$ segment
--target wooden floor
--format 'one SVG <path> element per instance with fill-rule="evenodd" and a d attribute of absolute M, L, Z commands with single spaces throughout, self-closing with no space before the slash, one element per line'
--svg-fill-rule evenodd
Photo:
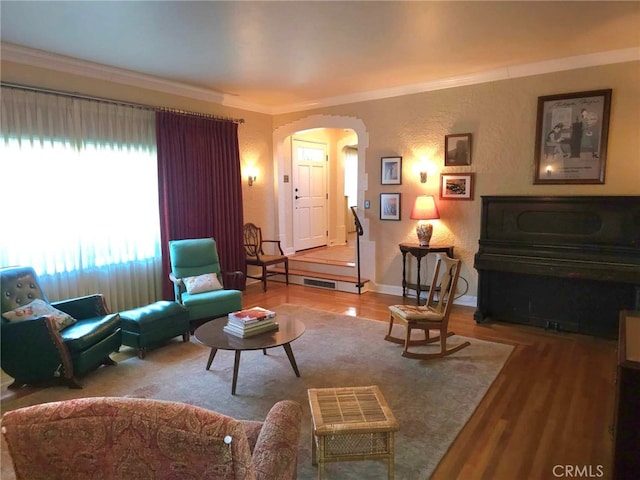
<path fill-rule="evenodd" d="M 616 358 L 616 342 L 579 335 L 547 332 L 542 329 L 503 323 L 478 325 L 473 321 L 473 308 L 454 306 L 450 324 L 453 331 L 460 335 L 515 345 L 515 349 L 493 385 L 432 476 L 432 480 L 477 479 L 504 480 L 574 478 L 611 478 L 612 438 L 610 432 L 613 417 L 614 385 Z M 402 303 L 403 298 L 369 292 L 359 295 L 294 285 L 287 286 L 271 281 L 265 294 L 259 284 L 250 285 L 244 293 L 243 305 L 247 307 L 258 305 L 269 308 L 285 303 L 297 304 L 329 311 L 388 322 L 388 305 Z M 575 475 L 578 468 L 582 475 Z"/>

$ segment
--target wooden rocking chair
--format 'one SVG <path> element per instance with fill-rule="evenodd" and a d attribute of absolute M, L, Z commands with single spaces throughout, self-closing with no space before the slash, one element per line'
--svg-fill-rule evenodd
<path fill-rule="evenodd" d="M 425 306 L 403 305 L 394 305 L 389 307 L 390 313 L 390 324 L 385 340 L 404 345 L 403 357 L 421 359 L 439 358 L 456 352 L 470 345 L 469 341 L 447 349 L 447 338 L 455 334 L 448 331 L 448 321 L 455 294 L 461 267 L 461 260 L 438 254 L 433 278 Z M 440 351 L 432 353 L 418 353 L 408 351 L 409 346 L 426 345 L 440 341 Z M 395 320 L 406 327 L 406 337 L 402 338 L 391 336 Z M 412 330 L 420 330 L 424 331 L 425 338 L 412 340 L 411 335 Z M 430 329 L 441 331 L 439 336 L 431 338 L 429 333 Z"/>

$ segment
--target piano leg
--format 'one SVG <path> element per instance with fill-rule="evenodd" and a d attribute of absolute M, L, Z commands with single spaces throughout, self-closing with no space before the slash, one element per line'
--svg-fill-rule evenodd
<path fill-rule="evenodd" d="M 488 312 L 486 312 L 486 308 L 489 304 L 489 300 L 488 283 L 483 275 L 479 275 L 478 279 L 477 298 L 477 307 L 474 313 L 474 320 L 479 324 L 483 324 L 490 323 L 490 320 L 488 316 Z"/>

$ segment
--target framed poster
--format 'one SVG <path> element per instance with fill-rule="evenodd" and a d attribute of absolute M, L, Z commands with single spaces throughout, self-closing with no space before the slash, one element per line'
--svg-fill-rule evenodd
<path fill-rule="evenodd" d="M 445 153 L 444 166 L 471 165 L 471 141 L 472 133 L 466 133 L 464 134 L 453 134 L 445 136 Z"/>
<path fill-rule="evenodd" d="M 400 185 L 402 182 L 402 159 L 401 155 L 396 157 L 381 157 L 381 184 L 386 185 Z"/>
<path fill-rule="evenodd" d="M 612 89 L 544 96 L 538 98 L 535 152 L 535 167 L 534 184 L 604 184 L 611 97 Z"/>
<path fill-rule="evenodd" d="M 465 173 L 461 174 L 441 174 L 440 199 L 447 200 L 473 200 L 473 173 Z"/>
<path fill-rule="evenodd" d="M 380 220 L 394 220 L 399 221 L 401 218 L 401 193 L 380 193 Z"/>

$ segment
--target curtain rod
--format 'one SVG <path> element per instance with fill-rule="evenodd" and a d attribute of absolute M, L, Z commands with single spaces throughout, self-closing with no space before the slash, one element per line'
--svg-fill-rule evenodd
<path fill-rule="evenodd" d="M 0 81 L 0 86 L 8 88 L 45 93 L 93 101 L 110 104 L 135 108 L 157 112 L 168 112 L 183 115 L 200 117 L 242 124 L 244 123 L 244 118 L 234 118 L 209 114 L 189 111 L 165 107 L 157 107 L 149 105 L 137 103 L 127 102 L 100 97 L 67 92 L 57 90 L 21 85 Z"/>

